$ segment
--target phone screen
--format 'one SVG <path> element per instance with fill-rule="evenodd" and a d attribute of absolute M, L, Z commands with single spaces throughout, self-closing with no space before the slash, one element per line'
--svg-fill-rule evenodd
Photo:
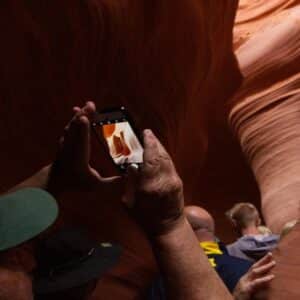
<path fill-rule="evenodd" d="M 134 163 L 139 164 L 143 163 L 143 148 L 133 129 L 130 124 L 127 120 L 123 118 L 122 120 L 108 120 L 99 122 L 95 128 L 97 134 L 107 147 L 110 155 L 116 165 L 123 169 L 124 169 L 126 165 Z"/>

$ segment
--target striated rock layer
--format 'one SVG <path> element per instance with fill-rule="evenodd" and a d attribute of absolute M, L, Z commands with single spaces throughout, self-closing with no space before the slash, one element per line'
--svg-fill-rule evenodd
<path fill-rule="evenodd" d="M 245 78 L 243 85 L 229 105 L 229 122 L 241 145 L 244 153 L 250 163 L 260 189 L 263 214 L 269 227 L 276 232 L 280 232 L 283 226 L 291 220 L 299 219 L 300 209 L 300 64 L 300 1 L 277 1 L 241 1 L 235 28 L 235 44 L 236 52 L 242 72 Z M 276 300 L 284 297 L 290 300 L 300 299 L 300 291 L 298 287 L 300 269 L 299 261 L 295 258 L 299 252 L 299 241 L 300 233 L 298 225 L 291 234 L 280 243 L 279 249 L 274 252 L 277 263 L 275 270 L 276 277 L 269 291 L 268 299 Z"/>
<path fill-rule="evenodd" d="M 236 50 L 238 48 L 246 42 L 254 35 L 260 31 L 265 29 L 267 24 L 272 24 L 281 23 L 285 18 L 286 13 L 289 9 L 294 7 L 300 3 L 300 0 L 272 0 L 268 1 L 260 0 L 240 0 L 234 27 L 234 46 Z"/>
<path fill-rule="evenodd" d="M 206 116 L 203 107 L 209 103 L 215 103 L 231 96 L 240 83 L 240 76 L 232 51 L 232 28 L 238 0 L 206 1 L 191 0 L 183 1 L 123 1 L 100 0 L 72 1 L 72 5 L 67 1 L 14 1 L 4 1 L 1 5 L 1 33 L 3 41 L 0 51 L 1 63 L 0 73 L 1 103 L 1 112 L 6 116 L 1 121 L 1 128 L 6 128 L 6 134 L 1 136 L 5 160 L 11 161 L 11 168 L 4 167 L 6 173 L 20 166 L 20 162 L 26 165 L 27 173 L 33 169 L 33 162 L 40 166 L 53 153 L 55 140 L 60 134 L 64 123 L 70 116 L 69 112 L 72 105 L 93 98 L 100 107 L 124 104 L 129 108 L 140 128 L 151 127 L 157 133 L 174 157 L 182 174 L 191 180 L 195 177 L 188 176 L 191 168 L 197 169 L 202 164 L 207 145 L 205 130 Z M 18 139 L 19 147 L 25 150 L 21 155 L 8 145 L 10 139 Z M 11 174 L 2 184 L 13 180 L 16 176 Z M 13 123 L 6 115 L 13 115 L 14 119 Z"/>
<path fill-rule="evenodd" d="M 229 118 L 231 126 L 237 135 L 256 176 L 261 192 L 263 213 L 269 226 L 275 231 L 279 232 L 285 223 L 299 216 L 300 168 L 300 65 L 300 5 L 296 5 L 269 18 L 267 23 L 254 34 L 236 52 L 242 72 L 245 78 L 243 85 L 230 104 L 231 108 Z"/>
<path fill-rule="evenodd" d="M 1 186 L 4 190 L 52 160 L 56 149 L 56 144 L 66 122 L 71 116 L 70 112 L 73 105 L 92 99 L 101 107 L 125 104 L 133 115 L 139 128 L 151 127 L 171 153 L 185 182 L 186 194 L 198 196 L 200 168 L 203 163 L 207 147 L 206 126 L 208 113 L 204 113 L 204 108 L 211 104 L 211 109 L 231 97 L 240 84 L 241 78 L 232 49 L 232 30 L 238 0 L 151 0 L 84 0 L 58 0 L 48 1 L 2 0 L 0 6 L 1 41 L 0 54 L 0 93 L 1 109 L 0 128 L 1 158 Z M 108 238 L 119 242 L 126 248 L 121 264 L 113 274 L 107 277 L 100 289 L 110 299 L 133 299 L 149 278 L 151 259 L 146 241 L 125 214 L 110 193 L 100 196 L 75 195 L 60 200 L 64 220 L 86 225 L 99 239 Z M 95 166 L 103 171 L 105 167 L 102 161 Z M 100 155 L 95 145 L 95 161 Z"/>

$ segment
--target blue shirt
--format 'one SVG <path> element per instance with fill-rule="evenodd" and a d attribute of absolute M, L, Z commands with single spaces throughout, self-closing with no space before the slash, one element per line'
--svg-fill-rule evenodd
<path fill-rule="evenodd" d="M 253 263 L 247 260 L 231 256 L 228 253 L 225 246 L 221 243 L 213 243 L 210 242 L 206 243 L 201 243 L 200 245 L 203 249 L 207 256 L 211 264 L 215 269 L 218 274 L 230 292 L 233 292 L 234 289 L 241 277 L 247 273 Z M 148 295 L 147 300 L 164 300 L 166 299 L 163 280 L 160 276 L 154 282 L 150 288 L 147 294 Z"/>
<path fill-rule="evenodd" d="M 247 235 L 240 238 L 234 243 L 226 247 L 229 254 L 233 256 L 249 260 L 253 262 L 257 261 L 276 248 L 279 241 L 279 235 L 271 234 L 264 235 L 258 234 L 260 235 Z"/>
<path fill-rule="evenodd" d="M 219 247 L 223 254 L 207 254 L 208 258 L 213 258 L 216 264 L 215 269 L 218 274 L 230 292 L 232 292 L 242 276 L 246 274 L 250 268 L 252 266 L 253 262 L 240 258 L 234 257 L 228 254 L 225 245 L 224 247 L 220 242 Z"/>

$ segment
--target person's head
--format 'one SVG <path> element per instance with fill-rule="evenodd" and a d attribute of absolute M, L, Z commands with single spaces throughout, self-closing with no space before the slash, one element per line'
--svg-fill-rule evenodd
<path fill-rule="evenodd" d="M 47 230 L 55 221 L 58 214 L 58 208 L 55 200 L 45 191 L 39 189 L 27 188 L 0 197 L 0 295 L 0 299 L 28 300 L 32 299 L 31 279 L 29 275 L 36 266 L 34 251 L 37 237 Z M 5 298 L 7 294 L 9 297 Z"/>
<path fill-rule="evenodd" d="M 185 215 L 188 221 L 200 242 L 211 241 L 215 241 L 215 224 L 213 219 L 211 215 L 204 209 L 200 207 L 196 206 L 185 206 L 184 211 Z"/>
<path fill-rule="evenodd" d="M 36 300 L 58 299 L 83 300 L 88 299 L 96 286 L 98 279 L 102 277 L 117 264 L 121 255 L 121 248 L 119 245 L 107 243 L 101 243 L 96 240 L 90 239 L 86 231 L 79 228 L 65 227 L 59 230 L 40 242 L 36 252 L 37 266 L 33 274 L 33 288 Z"/>
<path fill-rule="evenodd" d="M 285 224 L 285 225 L 282 230 L 280 234 L 280 239 L 282 239 L 290 233 L 297 224 L 298 224 L 299 220 L 295 220 L 291 221 Z"/>
<path fill-rule="evenodd" d="M 246 203 L 239 203 L 234 205 L 230 210 L 226 212 L 226 216 L 228 217 L 232 224 L 240 235 L 243 235 L 243 231 L 244 231 L 250 228 L 257 228 L 261 223 L 261 221 L 259 213 L 257 209 L 253 204 L 244 202 Z"/>

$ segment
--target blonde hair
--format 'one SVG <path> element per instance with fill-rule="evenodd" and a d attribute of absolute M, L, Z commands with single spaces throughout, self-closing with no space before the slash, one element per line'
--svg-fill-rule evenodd
<path fill-rule="evenodd" d="M 272 234 L 271 228 L 270 230 L 267 226 L 258 226 L 258 230 L 260 234 L 267 235 L 268 233 L 268 235 Z"/>
<path fill-rule="evenodd" d="M 296 225 L 299 221 L 300 220 L 295 220 L 291 221 L 285 224 L 282 230 L 280 235 L 280 239 L 281 239 L 291 232 L 292 230 Z"/>
<path fill-rule="evenodd" d="M 242 202 L 234 205 L 231 209 L 226 212 L 226 215 L 231 221 L 238 229 L 246 228 L 249 224 L 254 222 L 257 224 L 255 225 L 260 225 L 260 218 L 259 213 L 257 209 L 253 204 L 246 202 Z"/>

